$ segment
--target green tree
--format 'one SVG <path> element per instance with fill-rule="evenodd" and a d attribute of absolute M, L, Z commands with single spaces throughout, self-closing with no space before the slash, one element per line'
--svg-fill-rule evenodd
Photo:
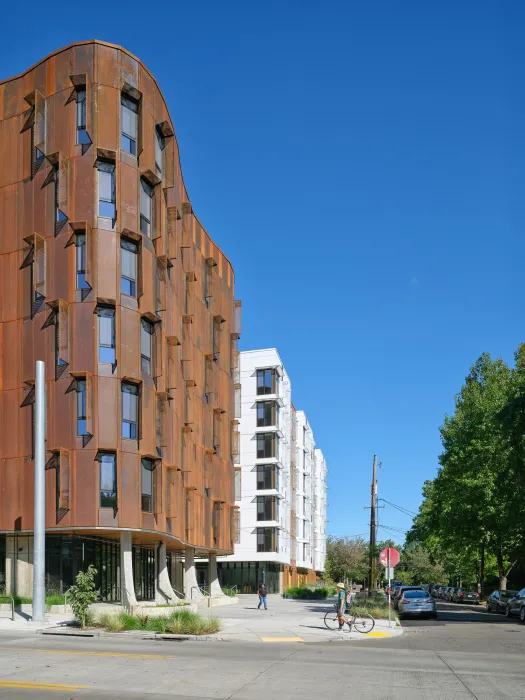
<path fill-rule="evenodd" d="M 86 615 L 91 604 L 97 600 L 98 594 L 95 590 L 95 578 L 97 571 L 93 565 L 90 564 L 86 572 L 79 572 L 76 577 L 76 584 L 71 587 L 67 593 L 69 601 L 76 619 L 80 624 L 83 629 L 85 626 Z"/>
<path fill-rule="evenodd" d="M 327 575 L 334 581 L 360 581 L 366 576 L 367 570 L 367 552 L 364 540 L 360 538 L 339 538 L 330 536 L 327 538 L 326 571 Z"/>

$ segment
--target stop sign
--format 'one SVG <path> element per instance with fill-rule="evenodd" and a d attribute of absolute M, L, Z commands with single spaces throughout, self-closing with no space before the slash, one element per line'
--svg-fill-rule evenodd
<path fill-rule="evenodd" d="M 390 567 L 396 567 L 400 560 L 400 554 L 396 549 L 392 548 L 386 548 L 381 551 L 379 557 L 380 563 L 386 567 L 390 564 Z M 388 558 L 390 554 L 390 562 Z"/>

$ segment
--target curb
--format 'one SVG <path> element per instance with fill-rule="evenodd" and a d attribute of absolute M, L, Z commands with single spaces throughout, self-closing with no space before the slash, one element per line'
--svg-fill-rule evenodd
<path fill-rule="evenodd" d="M 184 641 L 210 641 L 225 642 L 232 641 L 219 636 L 209 635 L 193 635 L 175 634 L 152 632 L 137 631 L 107 632 L 103 630 L 70 630 L 62 628 L 38 629 L 35 634 L 51 636 L 62 636 L 96 638 L 128 638 L 145 640 Z"/>

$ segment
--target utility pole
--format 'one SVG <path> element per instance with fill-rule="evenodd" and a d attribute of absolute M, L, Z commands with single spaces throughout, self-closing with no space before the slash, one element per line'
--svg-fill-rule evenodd
<path fill-rule="evenodd" d="M 35 449 L 34 472 L 34 555 L 33 572 L 34 576 L 33 587 L 32 621 L 41 621 L 45 620 L 45 409 L 45 363 L 37 360 L 36 365 L 35 392 Z"/>
<path fill-rule="evenodd" d="M 370 527 L 369 558 L 369 569 L 368 592 L 368 596 L 371 597 L 372 593 L 372 589 L 375 583 L 375 573 L 374 569 L 376 542 L 376 514 L 377 492 L 376 470 L 377 468 L 377 456 L 374 454 L 373 463 L 373 470 L 371 492 L 371 504 Z"/>

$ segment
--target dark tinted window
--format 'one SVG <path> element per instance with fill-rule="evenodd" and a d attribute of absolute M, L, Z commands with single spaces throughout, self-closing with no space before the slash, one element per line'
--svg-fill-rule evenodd
<path fill-rule="evenodd" d="M 405 598 L 410 599 L 423 598 L 427 598 L 428 596 L 427 592 L 426 591 L 421 589 L 422 590 L 410 590 L 404 591 L 403 596 Z"/>
<path fill-rule="evenodd" d="M 507 600 L 511 598 L 515 595 L 516 595 L 516 592 L 511 590 L 508 590 L 504 591 L 495 591 L 493 595 L 497 598 L 501 598 L 503 600 Z"/>

